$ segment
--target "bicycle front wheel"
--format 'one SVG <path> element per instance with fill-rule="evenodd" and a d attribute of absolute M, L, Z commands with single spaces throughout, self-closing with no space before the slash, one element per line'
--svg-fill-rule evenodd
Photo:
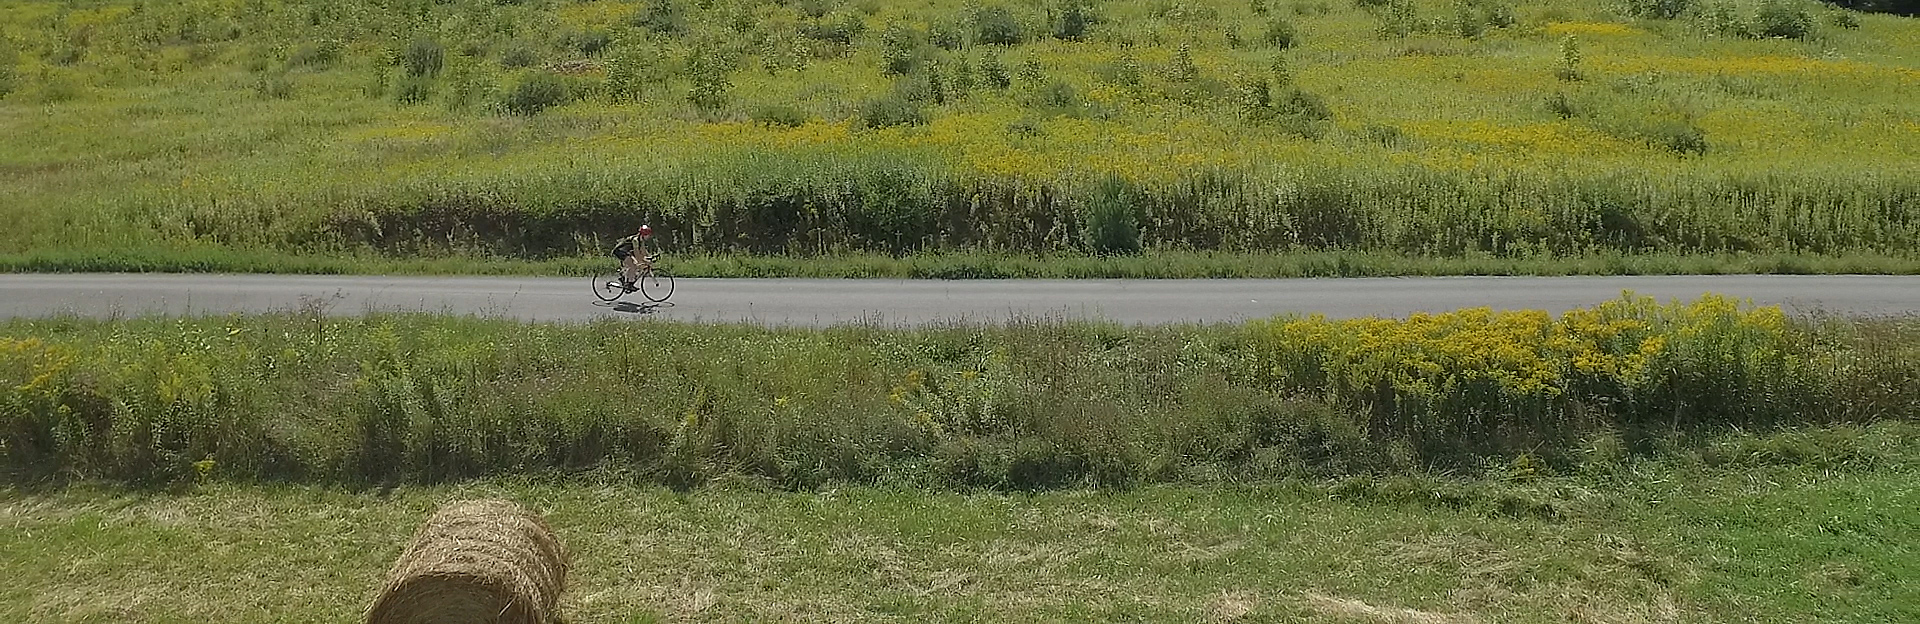
<path fill-rule="evenodd" d="M 638 285 L 643 296 L 649 301 L 658 303 L 664 302 L 672 295 L 674 288 L 674 279 L 672 275 L 660 269 L 649 269 L 640 277 Z"/>
<path fill-rule="evenodd" d="M 593 292 L 601 301 L 612 302 L 623 296 L 626 292 L 621 283 L 621 274 L 618 270 L 597 274 L 593 278 Z"/>

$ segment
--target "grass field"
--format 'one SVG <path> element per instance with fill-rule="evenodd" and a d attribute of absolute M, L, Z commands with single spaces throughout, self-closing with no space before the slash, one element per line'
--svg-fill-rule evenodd
<path fill-rule="evenodd" d="M 176 319 L 6 321 L 0 332 L 0 619 L 31 622 L 340 622 L 355 619 L 413 529 L 435 505 L 458 497 L 507 496 L 543 512 L 579 557 L 562 608 L 577 622 L 835 621 L 1610 622 L 1887 622 L 1917 617 L 1915 481 L 1920 460 L 1920 326 L 1910 320 L 1806 321 L 1708 296 L 1687 304 L 1627 298 L 1561 315 L 1468 310 L 1398 319 L 1284 318 L 1214 327 L 1134 328 L 1092 324 L 794 330 L 652 322 L 558 325 L 414 315 L 332 319 L 315 313 Z"/>
<path fill-rule="evenodd" d="M 1177 622 L 1898 622 L 1920 617 L 1915 478 L 1920 439 L 1908 424 L 1846 435 L 1849 462 L 1832 455 L 1756 456 L 1757 461 L 1710 469 L 1687 461 L 1643 462 L 1612 476 L 1560 477 L 1524 483 L 1403 479 L 1354 488 L 1355 482 L 1294 482 L 1242 487 L 1158 486 L 1126 490 L 1001 494 L 858 488 L 789 493 L 720 488 L 685 494 L 615 482 L 515 480 L 375 491 L 279 485 L 211 485 L 173 494 L 79 487 L 52 492 L 0 488 L 0 616 L 15 622 L 348 622 L 358 616 L 410 534 L 435 505 L 454 498 L 506 496 L 544 512 L 577 558 L 561 608 L 575 622 L 892 621 Z M 1554 517 L 1504 515 L 1495 504 L 1454 504 L 1435 492 L 1471 492 L 1488 501 L 1514 496 L 1554 501 L 1562 513 Z"/>
<path fill-rule="evenodd" d="M 1123 1 L 1040 4 L 693 1 L 363 2 L 27 0 L 0 9 L 0 148 L 0 259 L 14 269 L 565 271 L 641 220 L 661 228 L 671 249 L 713 259 L 692 274 L 730 275 L 729 263 L 782 273 L 943 275 L 903 264 L 987 264 L 989 275 L 1322 275 L 1294 259 L 1326 254 L 1380 259 L 1360 273 L 1770 271 L 1913 272 L 1920 231 L 1920 104 L 1903 95 L 1920 86 L 1920 24 L 1910 18 L 1852 13 L 1809 2 L 1536 3 Z M 1217 261 L 1160 263 L 1090 257 L 1136 251 Z"/>

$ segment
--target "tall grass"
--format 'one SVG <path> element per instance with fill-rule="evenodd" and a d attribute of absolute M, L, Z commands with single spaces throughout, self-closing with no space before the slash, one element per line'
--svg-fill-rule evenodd
<path fill-rule="evenodd" d="M 78 6 L 35 0 L 0 9 L 0 216 L 0 254 L 104 254 L 96 249 L 221 247 L 242 253 L 544 259 L 596 252 L 606 234 L 651 220 L 691 251 L 763 255 L 952 252 L 1059 256 L 1113 251 L 1088 225 L 1125 222 L 1101 216 L 1123 197 L 1145 251 L 1358 252 L 1422 256 L 1765 253 L 1911 258 L 1917 233 L 1915 67 L 1911 20 L 1865 14 L 1851 30 L 1816 19 L 1803 39 L 1722 38 L 1714 19 L 1748 25 L 1831 12 L 1805 3 L 1727 4 L 1632 22 L 1586 3 L 1411 3 L 1269 7 L 1226 1 L 1073 3 L 1072 19 L 1024 5 L 803 3 L 746 10 L 732 2 L 448 2 L 401 6 L 362 2 L 105 2 Z M 1288 46 L 1228 34 L 1240 24 L 1287 24 Z"/>
<path fill-rule="evenodd" d="M 648 481 L 688 487 L 725 476 L 802 489 L 838 482 L 1028 489 L 1073 485 L 1472 470 L 1525 457 L 1543 470 L 1565 469 L 1602 441 L 1640 453 L 1670 435 L 1726 428 L 1913 419 L 1920 408 L 1920 336 L 1912 322 L 1790 324 L 1775 310 L 1746 310 L 1715 298 L 1687 305 L 1628 300 L 1563 316 L 1472 311 L 1400 321 L 1284 319 L 1238 326 L 1150 329 L 1038 323 L 1001 328 L 779 330 L 652 323 L 553 325 L 424 316 L 388 316 L 341 320 L 310 313 L 199 319 L 10 321 L 0 328 L 0 459 L 12 481 L 70 478 L 166 483 L 213 479 L 391 483 L 534 471 L 617 471 Z"/>

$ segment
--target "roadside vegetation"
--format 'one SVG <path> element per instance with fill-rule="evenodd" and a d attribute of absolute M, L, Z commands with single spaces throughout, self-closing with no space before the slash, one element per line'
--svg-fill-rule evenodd
<path fill-rule="evenodd" d="M 1632 3 L 1240 0 L 897 4 L 872 0 L 773 3 L 744 0 L 352 2 L 103 1 L 28 0 L 0 7 L 0 135 L 0 263 L 14 269 L 568 271 L 635 223 L 652 222 L 672 250 L 713 259 L 690 274 L 726 275 L 731 263 L 775 273 L 937 275 L 899 263 L 991 261 L 990 275 L 1054 276 L 1092 265 L 1100 275 L 1128 275 L 1134 254 L 1218 257 L 1225 271 L 1193 263 L 1154 264 L 1149 276 L 1321 274 L 1267 259 L 1341 254 L 1380 258 L 1378 272 L 1643 272 L 1666 270 L 1913 273 L 1920 230 L 1920 104 L 1905 95 L 1920 85 L 1920 23 L 1797 0 L 1708 0 Z"/>
<path fill-rule="evenodd" d="M 335 319 L 315 313 L 172 320 L 14 320 L 0 326 L 0 466 L 15 483 L 102 480 L 155 487 L 203 482 L 430 483 L 493 475 L 614 471 L 634 480 L 686 488 L 732 478 L 801 491 L 843 483 L 992 490 L 1498 471 L 1527 476 L 1599 470 L 1707 434 L 1911 420 L 1920 401 L 1920 325 L 1907 321 L 1805 323 L 1710 296 L 1690 304 L 1628 298 L 1564 314 L 1470 310 L 1396 320 L 1275 319 L 1231 326 L 1156 329 L 1040 322 L 996 328 L 798 330 L 666 323 L 555 325 L 417 315 Z"/>

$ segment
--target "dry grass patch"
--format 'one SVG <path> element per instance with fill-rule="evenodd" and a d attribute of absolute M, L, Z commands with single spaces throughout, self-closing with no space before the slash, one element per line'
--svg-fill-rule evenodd
<path fill-rule="evenodd" d="M 1209 622 L 1237 622 L 1242 620 L 1254 611 L 1260 604 L 1259 596 L 1253 592 L 1245 591 L 1222 591 L 1220 595 L 1216 597 L 1208 603 L 1207 608 Z"/>
<path fill-rule="evenodd" d="M 1379 606 L 1353 599 L 1342 598 L 1310 592 L 1303 595 L 1306 603 L 1316 612 L 1324 616 L 1394 624 L 1474 624 L 1484 621 L 1472 615 L 1438 613 L 1407 608 Z"/>

